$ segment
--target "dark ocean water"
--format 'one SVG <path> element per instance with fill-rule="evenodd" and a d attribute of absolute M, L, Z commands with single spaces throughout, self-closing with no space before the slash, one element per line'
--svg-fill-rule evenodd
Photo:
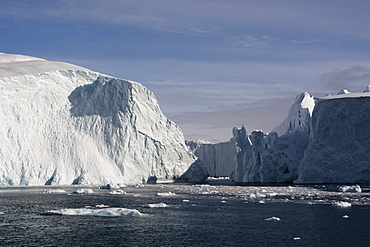
<path fill-rule="evenodd" d="M 356 193 L 337 193 L 336 188 L 292 187 L 266 187 L 167 185 L 148 185 L 144 187 L 122 189 L 127 191 L 127 195 L 109 195 L 106 190 L 93 189 L 95 194 L 49 194 L 41 193 L 46 187 L 16 188 L 0 188 L 0 246 L 370 246 L 370 192 Z M 147 215 L 138 217 L 67 216 L 49 215 L 40 215 L 44 211 L 66 208 L 82 208 L 101 204 L 138 210 Z M 252 198 L 249 193 L 254 191 L 277 192 L 277 196 L 269 198 Z M 353 207 L 340 209 L 329 206 L 335 201 L 350 201 Z M 165 208 L 143 208 L 142 205 L 165 202 L 169 206 Z M 170 192 L 177 194 L 172 196 L 156 196 L 156 192 Z M 66 187 L 67 192 L 75 191 L 77 187 Z M 266 219 L 277 216 L 280 221 Z M 342 218 L 345 214 L 349 218 Z"/>

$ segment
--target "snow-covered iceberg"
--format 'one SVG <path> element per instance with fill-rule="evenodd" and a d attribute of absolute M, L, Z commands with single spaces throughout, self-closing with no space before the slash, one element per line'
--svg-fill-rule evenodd
<path fill-rule="evenodd" d="M 113 183 L 117 184 L 146 182 L 150 176 L 163 180 L 173 180 L 179 178 L 183 181 L 199 181 L 208 177 L 206 169 L 188 149 L 180 128 L 163 114 L 153 93 L 139 83 L 107 76 L 73 65 L 24 56 L 0 53 L 0 164 L 0 186 L 13 185 L 90 184 L 104 184 Z"/>

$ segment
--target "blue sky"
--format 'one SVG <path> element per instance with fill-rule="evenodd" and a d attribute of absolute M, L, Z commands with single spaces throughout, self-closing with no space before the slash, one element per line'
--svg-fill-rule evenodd
<path fill-rule="evenodd" d="M 64 61 L 117 77 L 137 81 L 154 92 L 164 113 L 181 127 L 187 140 L 204 139 L 216 142 L 230 140 L 232 127 L 244 124 L 249 132 L 258 128 L 268 132 L 283 120 L 296 95 L 306 90 L 315 96 L 321 96 L 327 93 L 335 94 L 343 88 L 353 91 L 362 91 L 370 82 L 370 1 L 365 0 L 201 0 L 52 0 L 14 1 L 0 0 L 0 52 L 29 55 L 55 61 Z"/>

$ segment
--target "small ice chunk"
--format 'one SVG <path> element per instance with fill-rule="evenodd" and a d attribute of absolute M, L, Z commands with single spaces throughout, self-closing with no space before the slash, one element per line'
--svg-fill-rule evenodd
<path fill-rule="evenodd" d="M 108 192 L 108 193 L 112 195 L 121 195 L 126 194 L 126 192 L 120 189 L 116 190 L 115 190 Z"/>
<path fill-rule="evenodd" d="M 185 202 L 189 202 L 189 200 L 188 199 L 184 199 L 181 201 Z"/>
<path fill-rule="evenodd" d="M 108 208 L 109 206 L 104 204 L 100 204 L 95 206 L 97 208 Z"/>
<path fill-rule="evenodd" d="M 267 192 L 266 197 L 273 197 L 277 196 L 277 193 L 271 192 L 272 193 L 268 193 Z"/>
<path fill-rule="evenodd" d="M 269 221 L 280 221 L 281 219 L 277 217 L 269 217 L 271 218 L 267 218 L 264 220 Z"/>
<path fill-rule="evenodd" d="M 156 204 L 152 204 L 142 205 L 143 208 L 159 208 L 168 207 L 168 205 L 164 203 L 160 203 Z"/>
<path fill-rule="evenodd" d="M 68 193 L 64 190 L 60 189 L 47 189 L 49 190 L 44 190 L 43 193 Z"/>
<path fill-rule="evenodd" d="M 333 207 L 340 207 L 342 208 L 347 207 L 351 207 L 352 205 L 350 203 L 346 202 L 342 202 L 338 201 L 340 202 L 336 202 L 331 205 Z"/>
<path fill-rule="evenodd" d="M 294 237 L 293 240 L 300 240 L 302 238 L 298 237 Z"/>
<path fill-rule="evenodd" d="M 78 189 L 74 192 L 71 193 L 75 194 L 90 194 L 95 192 L 91 189 L 87 189 L 81 188 L 82 189 Z"/>
<path fill-rule="evenodd" d="M 46 211 L 40 214 L 43 215 L 63 215 L 90 216 L 142 216 L 143 214 L 137 210 L 133 209 L 119 208 L 109 208 L 97 209 L 77 208 L 65 208 L 67 209 L 53 210 Z"/>
<path fill-rule="evenodd" d="M 264 194 L 262 194 L 258 192 L 253 192 L 255 193 L 250 193 L 249 196 L 251 198 L 263 198 L 267 196 Z"/>
<path fill-rule="evenodd" d="M 259 201 L 260 204 L 264 204 L 267 203 L 263 200 Z"/>
<path fill-rule="evenodd" d="M 348 186 L 342 185 L 344 186 L 340 186 L 338 190 L 340 192 L 354 192 L 361 193 L 362 191 L 361 187 L 358 185 Z"/>
<path fill-rule="evenodd" d="M 347 215 L 343 215 L 342 218 L 345 219 L 349 218 L 349 216 Z"/>
<path fill-rule="evenodd" d="M 105 184 L 107 185 L 102 185 L 98 187 L 101 189 L 118 189 L 121 187 L 119 185 L 115 184 Z"/>
<path fill-rule="evenodd" d="M 177 195 L 175 193 L 171 192 L 161 192 L 163 193 L 159 192 L 155 195 L 158 196 L 172 196 Z"/>
<path fill-rule="evenodd" d="M 223 200 L 219 202 L 223 203 L 227 203 L 226 202 L 225 200 Z"/>

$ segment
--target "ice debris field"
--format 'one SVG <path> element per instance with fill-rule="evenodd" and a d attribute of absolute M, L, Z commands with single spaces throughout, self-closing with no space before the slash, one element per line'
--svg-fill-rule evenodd
<path fill-rule="evenodd" d="M 167 184 L 165 185 L 157 184 L 151 185 L 143 185 L 139 186 L 125 187 L 125 191 L 119 189 L 81 188 L 72 190 L 70 189 L 51 189 L 42 191 L 42 193 L 49 194 L 65 194 L 71 196 L 104 196 L 143 197 L 150 198 L 153 202 L 130 209 L 123 207 L 114 207 L 104 204 L 93 206 L 88 205 L 83 208 L 73 208 L 51 209 L 44 212 L 39 212 L 43 215 L 106 216 L 144 216 L 148 214 L 140 212 L 140 208 L 167 208 L 173 206 L 167 203 L 177 200 L 177 207 L 190 203 L 194 207 L 205 198 L 212 199 L 225 204 L 237 201 L 241 201 L 245 203 L 256 203 L 260 204 L 275 203 L 296 203 L 312 205 L 327 205 L 334 208 L 350 208 L 353 206 L 359 206 L 370 205 L 370 187 L 364 187 L 362 188 L 358 185 L 326 185 L 304 186 L 300 185 L 288 186 L 233 186 L 202 184 L 187 185 Z M 267 221 L 280 221 L 281 218 L 274 216 L 264 219 Z M 124 193 L 111 193 L 116 191 L 121 191 Z M 344 219 L 350 217 L 347 215 L 343 215 Z M 0 193 L 6 191 L 0 189 Z M 160 198 L 161 202 L 156 202 Z"/>

